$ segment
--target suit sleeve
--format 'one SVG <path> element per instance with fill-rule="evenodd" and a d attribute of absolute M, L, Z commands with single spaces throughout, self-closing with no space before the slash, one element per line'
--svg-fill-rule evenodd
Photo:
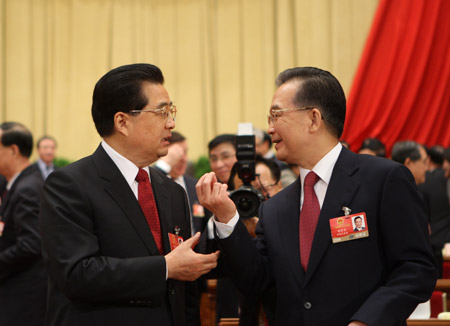
<path fill-rule="evenodd" d="M 37 184 L 27 184 L 16 189 L 10 200 L 11 213 L 9 217 L 8 226 L 12 228 L 11 232 L 14 232 L 15 238 L 14 244 L 10 246 L 6 249 L 0 252 L 0 280 L 4 278 L 16 270 L 20 269 L 34 261 L 41 256 L 41 238 L 39 232 L 39 200 L 41 187 Z M 9 231 L 5 227 L 4 236 L 6 237 Z"/>
<path fill-rule="evenodd" d="M 114 302 L 121 303 L 133 300 L 143 299 L 152 304 L 162 303 L 166 289 L 166 266 L 164 256 L 151 256 L 124 258 L 104 256 L 100 247 L 98 235 L 96 229 L 94 214 L 94 204 L 74 177 L 63 170 L 57 170 L 47 179 L 42 198 L 41 214 L 44 257 L 48 262 L 50 275 L 56 281 L 57 285 L 66 296 L 73 300 L 109 303 Z M 123 245 L 127 246 L 125 239 L 111 239 L 111 241 L 124 241 Z"/>
<path fill-rule="evenodd" d="M 221 254 L 219 261 L 220 275 L 228 275 L 232 276 L 233 281 L 239 289 L 244 294 L 253 296 L 261 293 L 273 284 L 273 275 L 270 266 L 264 233 L 264 222 L 263 209 L 264 203 L 262 203 L 259 210 L 260 219 L 256 227 L 256 238 L 251 237 L 241 219 L 239 220 L 230 236 L 225 239 L 215 238 L 219 243 Z"/>
<path fill-rule="evenodd" d="M 410 172 L 403 166 L 396 166 L 387 176 L 382 192 L 379 215 L 381 253 L 385 258 L 385 263 L 387 270 L 386 282 L 374 291 L 355 314 L 352 319 L 362 321 L 370 325 L 390 325 L 406 319 L 419 302 L 424 302 L 429 299 L 434 288 L 437 276 L 434 264 L 434 259 L 429 246 L 427 220 L 424 206 Z"/>

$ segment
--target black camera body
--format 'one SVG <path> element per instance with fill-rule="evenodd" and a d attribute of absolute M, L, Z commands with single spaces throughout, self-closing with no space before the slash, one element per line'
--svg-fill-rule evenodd
<path fill-rule="evenodd" d="M 243 181 L 243 185 L 238 189 L 230 192 L 229 196 L 234 202 L 241 218 L 250 218 L 258 215 L 259 204 L 264 200 L 263 194 L 251 186 L 251 181 L 255 180 L 255 159 L 256 155 L 255 146 L 255 135 L 237 135 L 235 139 L 237 163 L 234 164 L 239 178 Z M 233 172 L 230 178 L 234 177 Z"/>

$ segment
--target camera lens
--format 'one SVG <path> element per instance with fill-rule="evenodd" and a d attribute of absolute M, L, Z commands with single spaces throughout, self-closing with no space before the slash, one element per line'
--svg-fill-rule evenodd
<path fill-rule="evenodd" d="M 250 218 L 258 215 L 258 210 L 260 202 L 263 200 L 263 196 L 255 189 L 247 186 L 243 186 L 237 190 L 230 193 L 230 197 L 234 202 L 241 218 Z"/>

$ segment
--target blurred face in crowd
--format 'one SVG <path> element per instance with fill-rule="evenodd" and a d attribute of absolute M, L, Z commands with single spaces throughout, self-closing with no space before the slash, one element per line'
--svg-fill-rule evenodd
<path fill-rule="evenodd" d="M 209 159 L 211 168 L 221 182 L 226 183 L 230 177 L 232 168 L 236 161 L 236 152 L 234 146 L 230 143 L 222 143 L 212 149 L 209 154 Z"/>
<path fill-rule="evenodd" d="M 188 146 L 186 140 L 179 142 L 170 145 L 168 151 L 168 155 L 170 155 L 172 150 L 173 151 L 177 151 L 179 153 L 178 157 L 178 161 L 171 167 L 170 176 L 174 179 L 184 175 L 187 168 L 187 164 L 188 160 L 187 156 L 188 150 Z"/>
<path fill-rule="evenodd" d="M 263 142 L 263 140 L 258 138 L 259 137 L 255 137 L 255 150 L 256 154 L 263 156 L 269 151 L 269 143 L 267 142 Z"/>
<path fill-rule="evenodd" d="M 55 158 L 56 148 L 56 144 L 54 140 L 52 139 L 44 139 L 39 142 L 39 145 L 37 149 L 40 159 L 47 165 L 51 164 Z"/>
<path fill-rule="evenodd" d="M 427 154 L 425 150 L 421 145 L 419 148 L 420 155 L 420 159 L 413 161 L 408 158 L 407 158 L 405 162 L 405 166 L 407 166 L 413 175 L 416 182 L 416 184 L 421 184 L 425 182 L 425 176 L 427 169 L 428 162 L 428 158 Z"/>
<path fill-rule="evenodd" d="M 270 170 L 268 166 L 262 163 L 257 163 L 255 169 L 255 173 L 258 175 L 254 181 L 252 181 L 252 186 L 263 194 L 266 199 L 272 197 L 282 189 L 280 181 L 277 184 L 271 174 Z"/>

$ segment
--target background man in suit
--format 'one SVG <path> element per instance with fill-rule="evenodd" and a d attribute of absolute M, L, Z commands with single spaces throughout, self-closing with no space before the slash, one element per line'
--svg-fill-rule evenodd
<path fill-rule="evenodd" d="M 442 169 L 436 169 L 431 173 L 427 173 L 428 161 L 428 156 L 424 146 L 414 141 L 401 141 L 395 143 L 392 149 L 392 160 L 405 165 L 412 173 L 421 195 L 426 205 L 430 228 L 430 240 L 437 263 L 437 267 L 439 275 L 441 277 L 443 260 L 442 253 L 442 249 L 445 243 L 450 242 L 450 205 L 447 199 L 445 175 Z"/>
<path fill-rule="evenodd" d="M 276 145 L 277 157 L 285 162 L 298 164 L 301 168 L 299 180 L 261 204 L 256 243 L 252 241 L 238 216 L 233 202 L 228 198 L 226 186 L 216 182 L 214 173 L 204 174 L 197 185 L 200 202 L 214 213 L 218 240 L 226 263 L 238 287 L 247 293 L 259 292 L 276 282 L 277 294 L 276 325 L 330 326 L 359 325 L 383 326 L 388 325 L 406 325 L 405 321 L 419 302 L 424 302 L 431 296 L 437 276 L 428 242 L 426 213 L 412 176 L 407 168 L 384 158 L 355 154 L 342 147 L 339 141 L 344 125 L 346 106 L 345 95 L 339 82 L 329 72 L 310 67 L 287 69 L 279 75 L 270 110 L 268 131 Z M 354 214 L 366 214 L 366 237 L 351 238 L 333 244 L 330 227 L 344 223 L 349 210 Z"/>
<path fill-rule="evenodd" d="M 40 197 L 43 181 L 39 171 L 30 166 L 29 158 L 33 147 L 32 133 L 22 124 L 15 122 L 5 122 L 0 125 L 0 173 L 6 177 L 7 182 L 6 191 L 0 209 L 0 325 L 44 325 L 47 282 L 47 275 L 41 251 L 41 238 L 39 232 L 39 211 Z"/>
<path fill-rule="evenodd" d="M 93 95 L 92 114 L 96 128 L 103 140 L 94 154 L 63 168 L 55 170 L 45 183 L 41 212 L 44 256 L 49 266 L 49 296 L 47 317 L 48 325 L 149 325 L 168 326 L 199 325 L 199 312 L 189 308 L 184 289 L 194 280 L 217 265 L 218 252 L 208 255 L 197 254 L 191 249 L 199 238 L 199 233 L 191 238 L 189 209 L 184 189 L 157 170 L 147 167 L 159 158 L 167 154 L 171 132 L 175 125 L 176 109 L 163 85 L 164 79 L 159 67 L 148 64 L 133 64 L 116 68 L 104 75 L 96 84 Z M 174 249 L 171 239 L 178 243 L 178 236 L 187 240 Z"/>
<path fill-rule="evenodd" d="M 172 136 L 169 141 L 168 154 L 160 159 L 155 163 L 155 167 L 159 169 L 183 187 L 187 192 L 192 219 L 192 233 L 201 232 L 205 229 L 207 221 L 211 215 L 211 213 L 203 208 L 199 203 L 195 189 L 195 186 L 198 180 L 191 176 L 186 174 L 186 172 L 188 161 L 188 145 L 185 137 L 178 132 L 172 130 Z"/>
<path fill-rule="evenodd" d="M 417 185 L 424 183 L 428 164 L 428 156 L 426 151 L 424 147 L 416 142 L 412 141 L 402 141 L 394 143 L 392 150 L 392 160 L 404 165 L 409 169 L 412 174 Z"/>
<path fill-rule="evenodd" d="M 40 170 L 45 181 L 49 174 L 53 172 L 55 168 L 54 163 L 56 152 L 57 145 L 56 141 L 53 137 L 45 135 L 41 137 L 37 142 L 36 146 L 39 157 L 35 164 Z"/>

